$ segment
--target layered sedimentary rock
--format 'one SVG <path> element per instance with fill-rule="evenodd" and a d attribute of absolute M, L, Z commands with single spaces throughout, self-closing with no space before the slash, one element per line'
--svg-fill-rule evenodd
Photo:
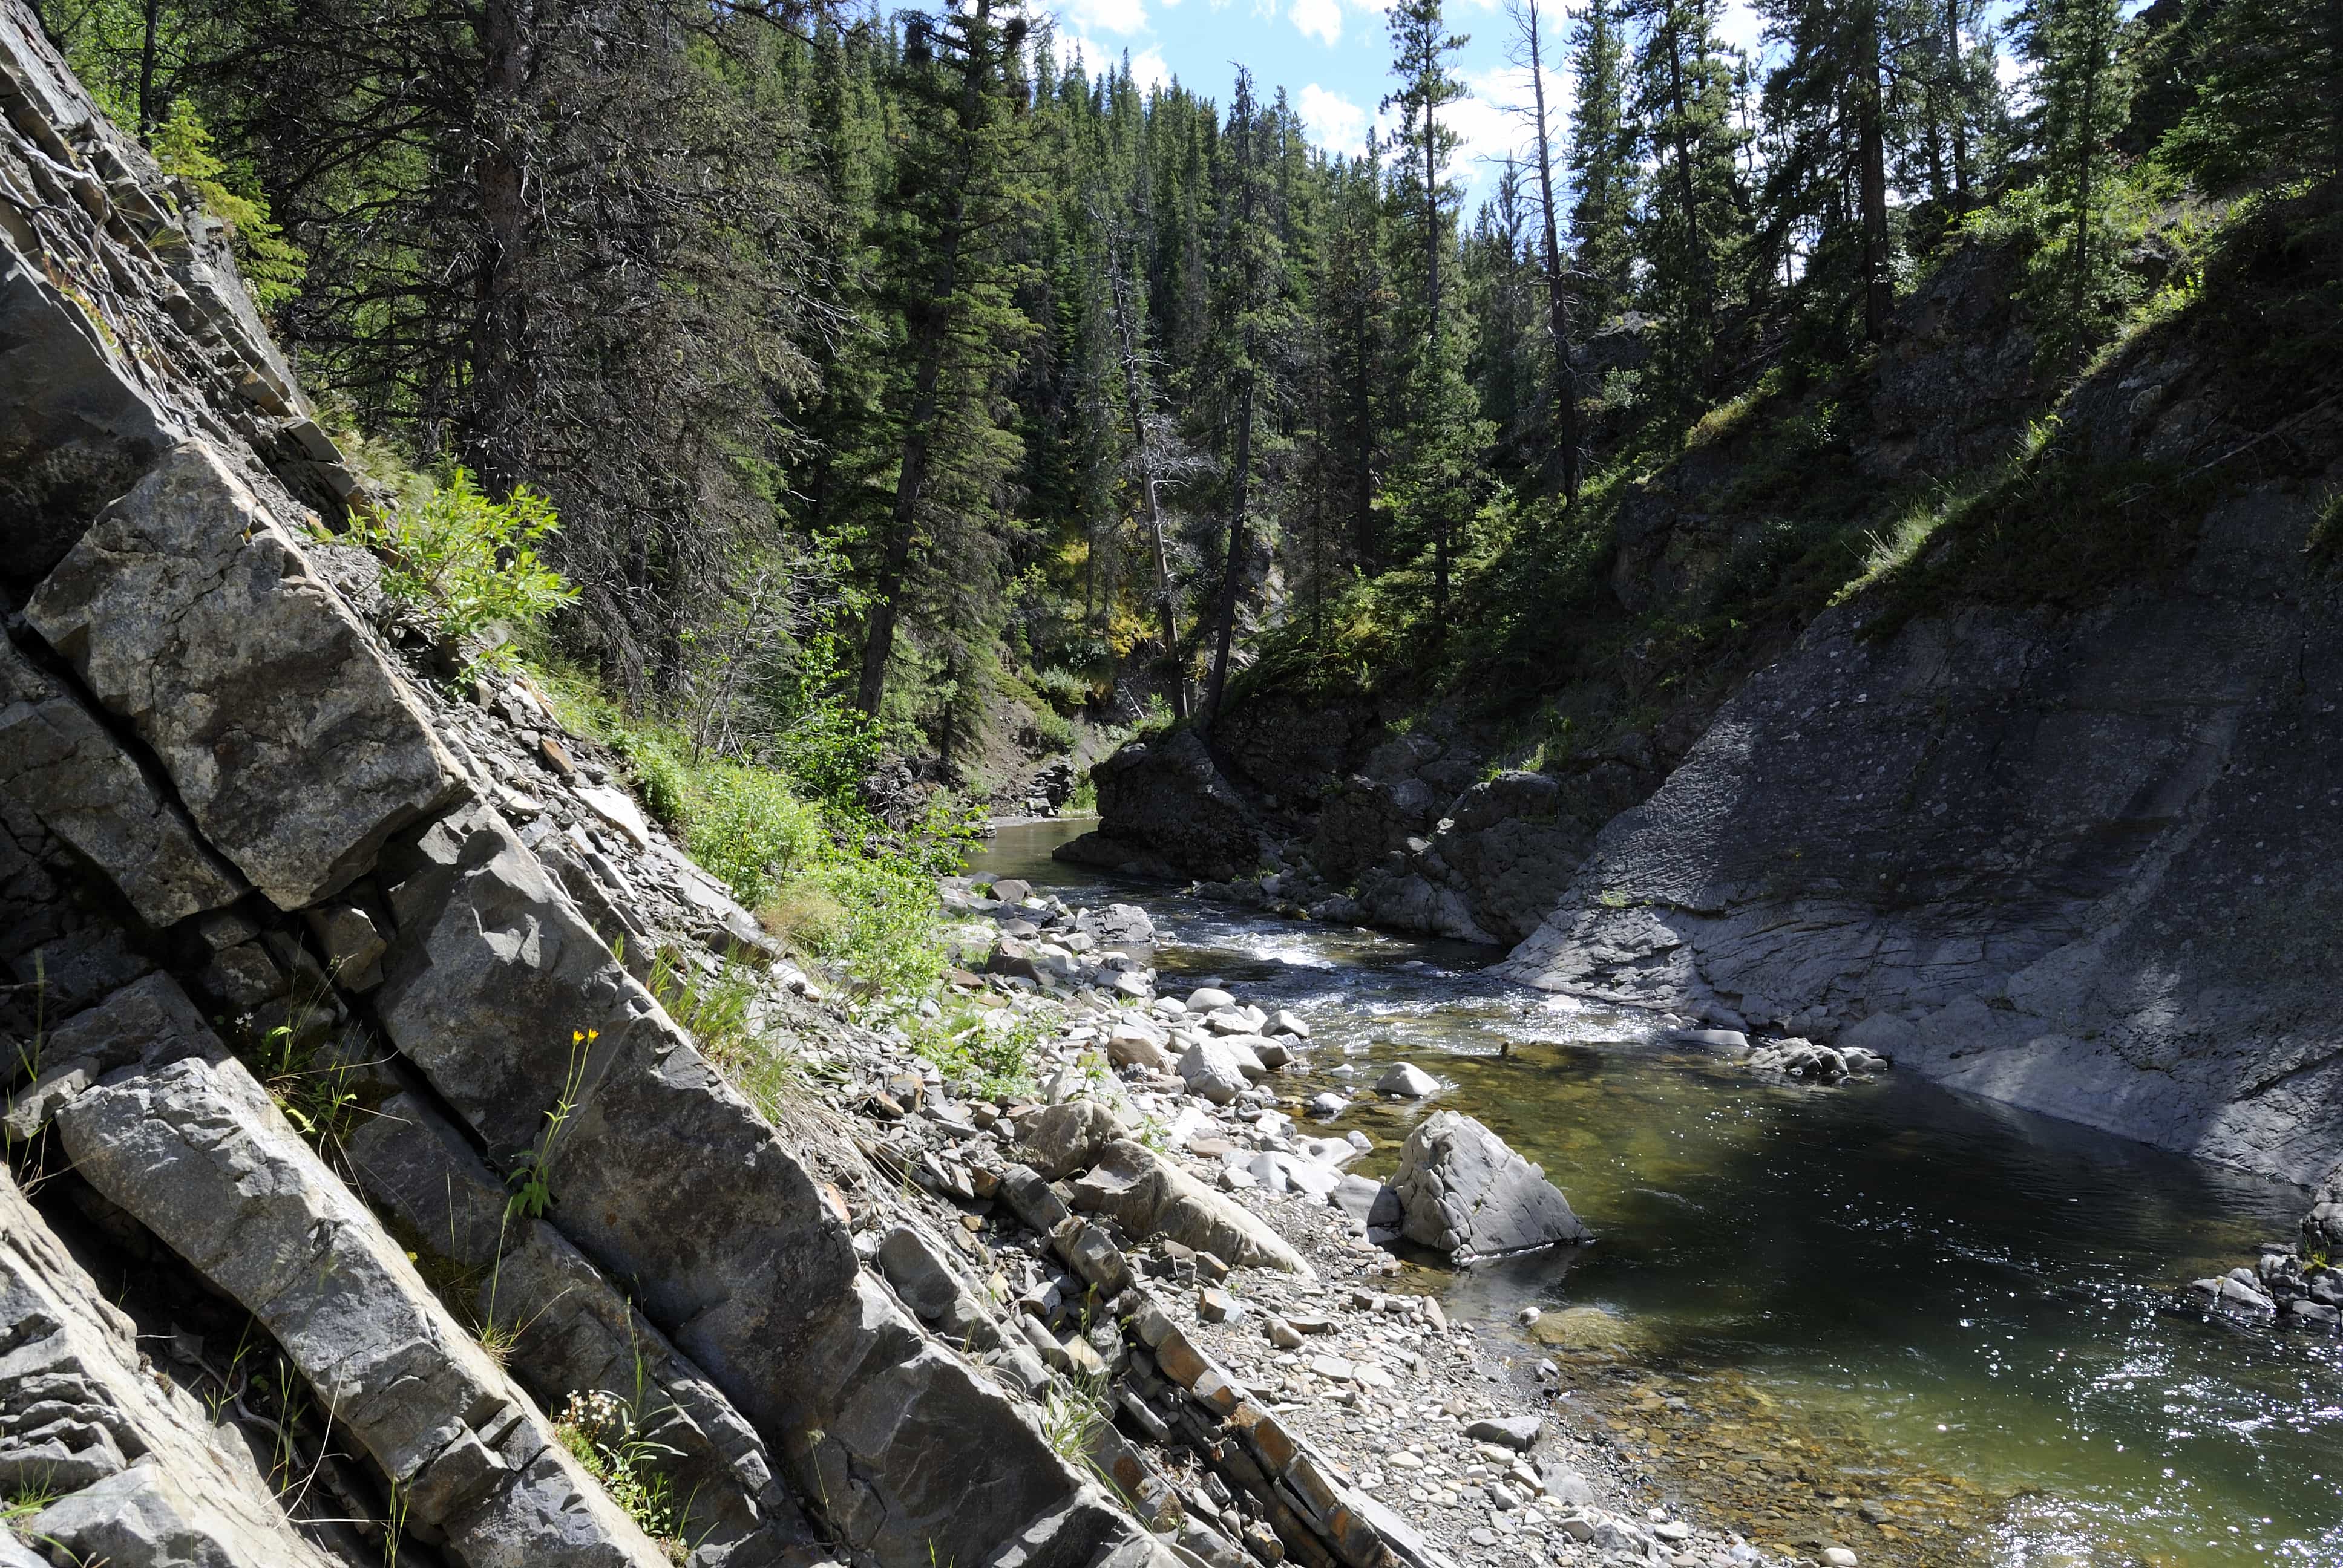
<path fill-rule="evenodd" d="M 2343 608 L 2335 585 L 2302 564 L 2312 507 L 2276 486 L 2238 496 L 2205 518 L 2194 561 L 2178 579 L 2121 590 L 2087 613 L 1973 606 L 1868 637 L 1863 601 L 1818 620 L 1788 659 L 1750 679 L 1662 789 L 1608 825 L 1554 914 L 1503 966 L 1527 983 L 1706 1013 L 1730 1028 L 1787 1023 L 1869 1047 L 1953 1085 L 2296 1181 L 2316 1181 L 2334 1162 L 2343 1108 L 2343 1032 L 2333 1000 L 2343 982 L 2343 904 L 2330 870 L 2343 860 L 2343 795 L 2328 761 L 2343 743 Z"/>
<path fill-rule="evenodd" d="M 76 1174 L 32 1204 L 7 1191 L 7 1255 L 50 1267 L 69 1187 L 128 1266 L 176 1269 L 357 1445 L 339 1459 L 361 1526 L 468 1564 L 653 1563 L 663 1555 L 555 1439 L 546 1408 L 566 1394 L 604 1391 L 654 1422 L 700 1568 L 851 1558 L 886 1567 L 1149 1563 L 1162 1548 L 1047 1441 L 1023 1399 L 1042 1374 L 1015 1345 L 981 1360 L 898 1301 L 890 1274 L 858 1252 L 837 1180 L 857 1181 L 855 1150 L 785 1138 L 726 1083 L 640 982 L 657 951 L 769 958 L 756 923 L 564 738 L 526 681 L 481 682 L 462 708 L 415 684 L 365 614 L 367 560 L 329 541 L 355 484 L 261 330 L 214 222 L 96 113 L 20 0 L 0 0 L 0 1064 L 14 1159 L 69 1163 Z M 92 1454 L 45 1523 L 112 1563 L 311 1562 L 275 1491 L 249 1462 L 203 1458 L 204 1431 L 137 1438 L 114 1418 L 6 1431 Z M 93 1292 L 16 1315 L 7 1354 L 123 1335 Z M 511 1335 L 520 1379 L 488 1359 L 463 1318 Z M 0 1394 L 33 1398 L 9 1361 Z M 517 1170 L 538 1195 L 515 1207 Z"/>
<path fill-rule="evenodd" d="M 1408 1241 L 1443 1252 L 1456 1263 L 1466 1264 L 1551 1246 L 1587 1241 L 1593 1236 L 1538 1167 L 1524 1161 L 1478 1121 L 1451 1111 L 1431 1115 L 1410 1133 L 1388 1187 L 1393 1201 L 1368 1218 L 1373 1228 L 1396 1231 Z"/>

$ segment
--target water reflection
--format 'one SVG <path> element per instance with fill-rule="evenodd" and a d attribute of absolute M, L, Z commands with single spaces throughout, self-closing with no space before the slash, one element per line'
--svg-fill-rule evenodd
<path fill-rule="evenodd" d="M 1673 1495 L 1688 1497 L 1759 1540 L 1806 1548 L 1844 1543 L 1869 1562 L 2186 1565 L 2343 1563 L 2343 1370 L 2332 1348 L 2174 1309 L 2173 1286 L 2227 1266 L 2293 1222 L 2299 1192 L 1898 1076 L 1831 1091 L 1755 1082 L 1711 1057 L 1656 1046 L 1603 1009 L 1482 979 L 1490 950 L 1270 921 L 1156 889 L 1121 887 L 1045 859 L 1064 829 L 1004 832 L 994 865 L 1089 901 L 1136 898 L 1169 930 L 1157 956 L 1170 976 L 1224 980 L 1265 1006 L 1291 1006 L 1310 1019 L 1319 1046 L 1303 1095 L 1335 1082 L 1355 1089 L 1393 1060 L 1411 1060 L 1453 1086 L 1438 1101 L 1471 1111 L 1552 1174 L 1602 1240 L 1579 1255 L 1409 1279 L 1508 1335 L 1516 1308 L 1535 1303 L 1544 1315 L 1514 1353 L 1557 1363 L 1571 1402 Z M 1333 1125 L 1373 1136 L 1383 1171 L 1421 1109 L 1363 1101 Z"/>

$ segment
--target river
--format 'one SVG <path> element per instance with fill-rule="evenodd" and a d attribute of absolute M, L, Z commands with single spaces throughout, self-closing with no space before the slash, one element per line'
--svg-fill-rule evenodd
<path fill-rule="evenodd" d="M 975 869 L 1028 879 L 1072 901 L 1140 903 L 1161 928 L 1161 990 L 1223 980 L 1246 1000 L 1302 1013 L 1315 1045 L 1302 1096 L 1411 1060 L 1450 1085 L 1432 1104 L 1469 1111 L 1546 1170 L 1599 1238 L 1585 1249 L 1464 1273 L 1411 1269 L 1406 1281 L 1512 1340 L 1519 1362 L 1553 1361 L 1575 1418 L 1635 1458 L 1663 1496 L 1765 1544 L 1854 1543 L 1865 1563 L 2168 1568 L 2343 1563 L 2343 1358 L 2335 1343 L 2211 1318 L 2176 1301 L 2177 1287 L 2251 1259 L 2257 1241 L 2292 1231 L 2301 1191 L 1896 1075 L 1834 1089 L 1758 1082 L 1713 1057 L 1653 1044 L 1634 1020 L 1482 976 L 1497 950 L 1278 920 L 1051 861 L 1049 851 L 1088 822 L 1005 826 Z M 1333 1129 L 1362 1128 L 1379 1146 L 1362 1169 L 1384 1175 L 1420 1107 L 1381 1106 L 1366 1095 Z M 1514 1326 L 1523 1305 L 1544 1314 L 1532 1330 Z"/>

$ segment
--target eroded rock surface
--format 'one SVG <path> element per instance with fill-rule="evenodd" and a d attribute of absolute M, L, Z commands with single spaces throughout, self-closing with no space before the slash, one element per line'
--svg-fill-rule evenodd
<path fill-rule="evenodd" d="M 65 1147 L 82 1175 L 265 1324 L 338 1421 L 363 1443 L 423 1523 L 445 1532 L 457 1553 L 476 1568 L 524 1562 L 588 1568 L 654 1568 L 665 1556 L 583 1472 L 539 1414 L 431 1293 L 401 1250 L 297 1136 L 240 1063 L 187 1059 L 109 1081 L 74 1099 L 57 1115 Z"/>
<path fill-rule="evenodd" d="M 33 1208 L 5 1169 L 0 1169 L 0 1490 L 12 1497 L 44 1493 L 53 1501 L 17 1525 L 33 1539 L 52 1539 L 81 1561 L 135 1568 L 167 1563 L 201 1563 L 210 1568 L 325 1568 L 333 1561 L 297 1533 L 240 1438 L 216 1425 L 196 1396 L 144 1367 L 134 1324 L 111 1304 Z M 46 1564 L 19 1549 L 21 1562 Z M 0 1549 L 14 1539 L 0 1526 Z"/>
<path fill-rule="evenodd" d="M 1854 607 L 1817 621 L 1790 659 L 1751 678 L 1662 789 L 1607 826 L 1557 911 L 1503 970 L 1527 983 L 1705 1014 L 1714 1022 L 1835 1034 L 1955 1086 L 2307 1184 L 2331 1167 L 2343 1095 L 2343 1044 L 2332 1000 L 2343 982 L 2343 898 L 2327 869 L 2343 861 L 2343 791 L 2327 761 L 2343 743 L 2343 638 L 2335 587 L 2302 576 L 2300 547 L 2311 513 L 2302 499 L 2271 488 L 2235 499 L 2207 518 L 2195 561 L 2178 581 L 2128 590 L 2085 615 L 1976 607 L 1869 638 Z"/>
<path fill-rule="evenodd" d="M 341 598 L 309 570 L 299 546 L 257 495 L 211 447 L 196 442 L 174 449 L 124 498 L 111 505 L 28 601 L 26 618 L 73 665 L 91 690 L 149 744 L 203 834 L 280 909 L 294 910 L 335 892 L 361 872 L 390 832 L 454 801 L 465 789 L 461 770 L 435 737 L 400 677 L 386 664 Z"/>

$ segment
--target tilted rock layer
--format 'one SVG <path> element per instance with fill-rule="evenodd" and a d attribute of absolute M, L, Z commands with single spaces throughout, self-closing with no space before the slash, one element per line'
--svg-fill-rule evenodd
<path fill-rule="evenodd" d="M 129 1332 L 74 1266 L 55 1225 L 178 1280 L 241 1330 L 331 1422 L 358 1524 L 469 1568 L 659 1563 L 665 1556 L 557 1440 L 545 1405 L 592 1390 L 639 1404 L 677 1489 L 675 1528 L 699 1568 L 844 1560 L 890 1568 L 1164 1563 L 1165 1549 L 1049 1442 L 1026 1401 L 1039 1369 L 1021 1350 L 1000 1367 L 932 1331 L 860 1252 L 835 1177 L 860 1165 L 851 1144 L 782 1134 L 728 1083 L 643 985 L 654 951 L 760 957 L 756 922 L 640 816 L 598 765 L 581 772 L 527 682 L 481 683 L 463 708 L 415 683 L 364 613 L 368 562 L 332 539 L 356 484 L 261 329 L 214 221 L 96 112 L 21 0 L 0 0 L 0 1080 L 15 1168 L 62 1183 L 45 1198 L 1 1182 L 0 1471 L 58 1491 L 39 1523 L 92 1562 L 301 1564 L 348 1543 L 349 1522 L 301 1517 L 240 1443 L 141 1380 Z M 205 1020 L 219 1020 L 276 1078 L 264 1088 Z M 514 1372 L 488 1357 L 455 1310 L 500 1332 Z M 321 1160 L 304 1137 L 335 1116 L 354 1123 Z M 202 1359 L 196 1337 L 142 1322 L 145 1332 Z"/>

